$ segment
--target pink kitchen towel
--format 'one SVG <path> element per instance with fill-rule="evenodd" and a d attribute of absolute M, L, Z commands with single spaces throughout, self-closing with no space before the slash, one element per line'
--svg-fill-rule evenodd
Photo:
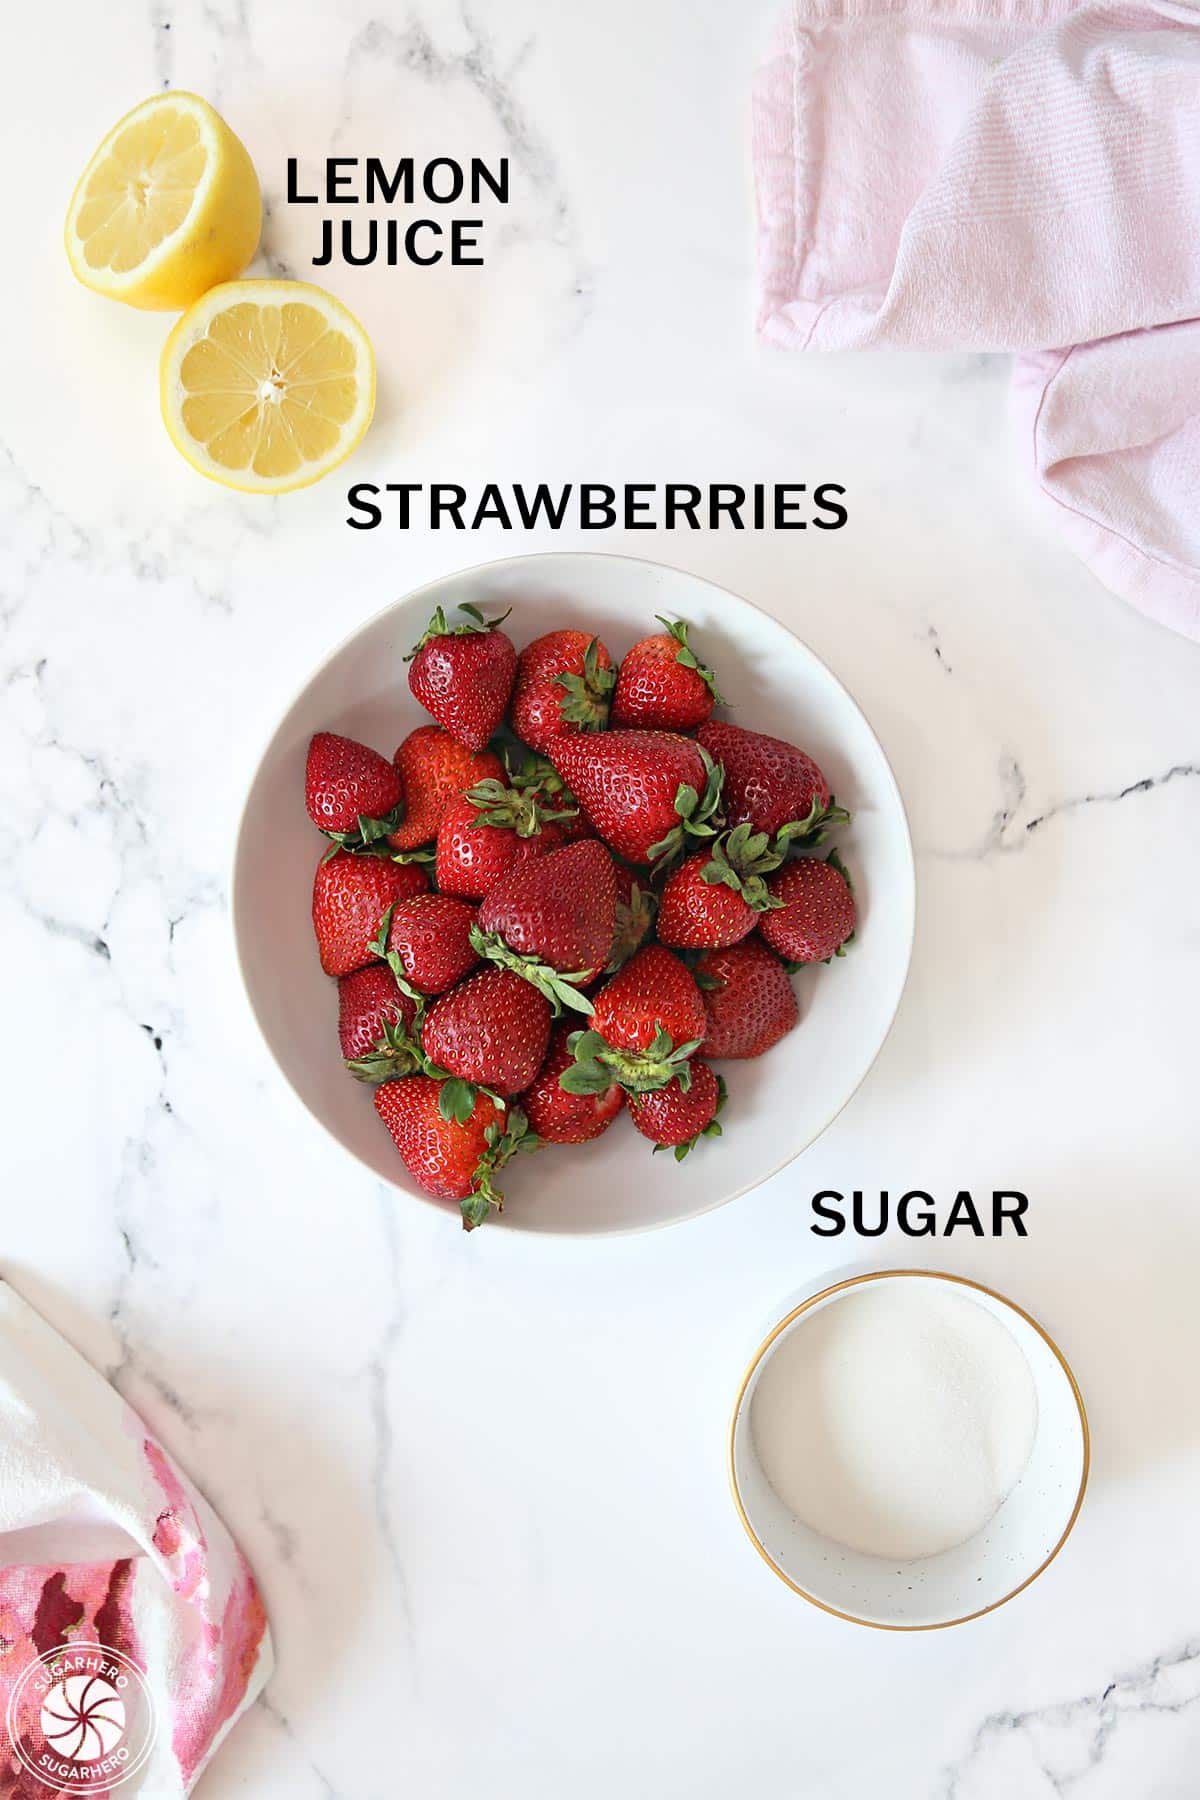
<path fill-rule="evenodd" d="M 1200 638 L 1200 7 L 1176 0 L 793 0 L 755 85 L 753 142 L 758 203 L 761 336 L 770 344 L 808 350 L 880 347 L 1016 352 L 1013 420 L 1039 489 L 1074 549 L 1110 588 L 1165 624 Z"/>
<path fill-rule="evenodd" d="M 158 1800 L 186 1796 L 222 1738 L 263 1688 L 274 1662 L 262 1601 L 247 1563 L 214 1511 L 113 1388 L 6 1283 L 0 1280 L 0 1795 L 5 1800 L 45 1800 L 52 1794 L 120 1788 Z"/>

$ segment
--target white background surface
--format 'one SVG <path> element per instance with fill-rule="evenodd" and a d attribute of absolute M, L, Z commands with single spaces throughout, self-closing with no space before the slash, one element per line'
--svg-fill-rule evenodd
<path fill-rule="evenodd" d="M 223 0 L 184 6 L 67 3 L 10 19 L 3 77 L 7 221 L 0 746 L 6 1187 L 0 1266 L 121 1388 L 210 1494 L 261 1575 L 280 1653 L 276 1680 L 203 1779 L 203 1799 L 477 1795 L 717 1797 L 739 1787 L 767 1800 L 1182 1800 L 1195 1794 L 1200 1702 L 1194 1193 L 1200 650 L 1142 621 L 1082 573 L 1027 497 L 1005 423 L 1005 365 L 985 358 L 780 360 L 752 343 L 746 99 L 768 7 L 509 4 L 500 10 Z M 330 643 L 392 596 L 454 565 L 539 545 L 523 534 L 349 532 L 342 475 L 290 501 L 246 500 L 206 485 L 174 456 L 157 419 L 155 358 L 166 327 L 77 290 L 61 257 L 60 222 L 76 172 L 113 117 L 165 80 L 207 93 L 251 147 L 272 203 L 268 250 L 303 275 L 319 209 L 281 209 L 285 155 L 510 155 L 515 202 L 490 230 L 484 271 L 330 271 L 375 336 L 382 371 L 379 421 L 345 479 L 841 480 L 852 522 L 838 534 L 590 534 L 586 546 L 662 556 L 739 590 L 793 624 L 855 692 L 891 753 L 911 810 L 920 886 L 917 956 L 898 1026 L 867 1084 L 823 1141 L 784 1177 L 716 1215 L 653 1237 L 582 1244 L 455 1228 L 384 1190 L 324 1140 L 265 1063 L 233 978 L 224 882 L 239 797 L 270 724 Z M 1074 1537 L 1050 1572 L 1014 1604 L 962 1631 L 900 1639 L 824 1619 L 776 1582 L 742 1539 L 724 1484 L 726 1413 L 748 1352 L 789 1291 L 854 1254 L 956 1268 L 1009 1292 L 1059 1336 L 1086 1393 L 1094 1431 L 1093 1487 Z M 813 1239 L 807 1201 L 822 1186 L 1028 1191 L 1026 1242 Z"/>

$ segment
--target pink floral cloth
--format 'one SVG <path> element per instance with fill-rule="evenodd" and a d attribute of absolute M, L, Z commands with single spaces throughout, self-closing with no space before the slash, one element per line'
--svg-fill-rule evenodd
<path fill-rule="evenodd" d="M 1022 447 L 1042 496 L 1077 553 L 1111 589 L 1170 627 L 1200 638 L 1200 6 L 1174 0 L 793 0 L 755 85 L 753 143 L 759 214 L 760 331 L 766 342 L 797 350 L 885 347 L 1015 352 L 1014 418 Z"/>
<path fill-rule="evenodd" d="M 263 1602 L 244 1558 L 214 1511 L 111 1386 L 12 1290 L 0 1280 L 0 1795 L 6 1800 L 46 1800 L 70 1776 L 96 1792 L 109 1792 L 98 1761 L 80 1770 L 79 1761 L 112 1750 L 116 1772 L 131 1749 L 145 1759 L 129 1791 L 164 1800 L 187 1794 L 221 1739 L 262 1689 L 274 1665 Z M 146 1678 L 140 1743 L 134 1744 L 133 1695 L 126 1683 L 123 1709 L 95 1701 L 103 1686 L 84 1691 L 82 1728 L 49 1724 L 31 1666 L 61 1646 L 67 1653 L 95 1645 L 133 1664 Z M 129 1725 L 124 1744 L 115 1719 Z M 64 1772 L 40 1780 L 39 1768 Z"/>

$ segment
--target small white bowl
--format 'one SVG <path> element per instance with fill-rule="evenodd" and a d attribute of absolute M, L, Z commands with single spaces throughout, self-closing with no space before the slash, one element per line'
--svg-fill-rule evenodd
<path fill-rule="evenodd" d="M 660 1155 L 622 1119 L 593 1146 L 549 1148 L 505 1171 L 503 1223 L 522 1229 L 574 1234 L 621 1232 L 665 1225 L 716 1207 L 778 1172 L 826 1128 L 863 1080 L 890 1029 L 907 975 L 913 935 L 915 895 L 912 851 L 903 805 L 885 754 L 853 699 L 815 655 L 779 623 L 745 601 L 694 576 L 653 563 L 606 555 L 557 553 L 519 557 L 448 575 L 387 608 L 350 636 L 309 679 L 273 735 L 253 776 L 237 839 L 233 876 L 233 922 L 243 982 L 269 1052 L 306 1107 L 347 1150 L 379 1176 L 414 1197 L 439 1206 L 408 1175 L 374 1110 L 370 1091 L 346 1075 L 337 1049 L 337 987 L 321 972 L 311 927 L 311 889 L 323 842 L 307 819 L 303 802 L 305 756 L 311 735 L 322 728 L 359 738 L 389 756 L 413 727 L 430 721 L 410 694 L 404 658 L 439 605 L 451 616 L 462 601 L 513 612 L 507 627 L 518 647 L 556 626 L 599 632 L 615 658 L 654 629 L 657 613 L 691 620 L 694 639 L 720 676 L 731 720 L 797 741 L 817 758 L 854 821 L 838 840 L 854 878 L 861 923 L 850 955 L 797 977 L 802 1022 L 760 1060 L 722 1063 L 730 1091 L 723 1137 L 707 1140 L 682 1164 Z"/>
<path fill-rule="evenodd" d="M 862 1274 L 821 1289 L 788 1312 L 761 1343 L 744 1376 L 734 1405 L 729 1442 L 730 1475 L 735 1504 L 746 1532 L 763 1559 L 788 1586 L 818 1608 L 851 1622 L 889 1630 L 926 1630 L 961 1624 L 996 1609 L 1032 1583 L 1055 1557 L 1076 1523 L 1087 1483 L 1090 1452 L 1086 1412 L 1073 1375 L 1060 1350 L 1040 1325 L 1012 1302 L 971 1280 L 943 1273 L 896 1269 Z M 1038 1424 L 1027 1469 L 987 1524 L 968 1541 L 939 1555 L 903 1562 L 853 1551 L 799 1522 L 778 1497 L 762 1469 L 751 1430 L 751 1406 L 761 1372 L 787 1336 L 864 1284 L 902 1281 L 954 1283 L 1007 1327 L 1028 1360 L 1037 1393 Z"/>

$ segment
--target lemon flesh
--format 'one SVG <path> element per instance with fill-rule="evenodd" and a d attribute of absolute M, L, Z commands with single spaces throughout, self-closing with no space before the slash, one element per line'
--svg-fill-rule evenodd
<path fill-rule="evenodd" d="M 361 325 L 340 302 L 320 288 L 297 282 L 248 280 L 226 283 L 203 296 L 173 327 L 162 354 L 160 397 L 164 423 L 177 449 L 200 473 L 229 486 L 252 492 L 280 493 L 311 484 L 346 458 L 364 436 L 374 410 L 375 372 L 372 347 Z"/>
<path fill-rule="evenodd" d="M 255 169 L 244 146 L 210 105 L 193 94 L 169 93 L 152 97 L 128 113 L 104 139 L 79 180 L 68 213 L 65 234 L 67 256 L 78 280 L 93 290 L 146 310 L 181 310 L 214 285 L 240 274 L 254 255 L 261 229 L 261 197 Z"/>

